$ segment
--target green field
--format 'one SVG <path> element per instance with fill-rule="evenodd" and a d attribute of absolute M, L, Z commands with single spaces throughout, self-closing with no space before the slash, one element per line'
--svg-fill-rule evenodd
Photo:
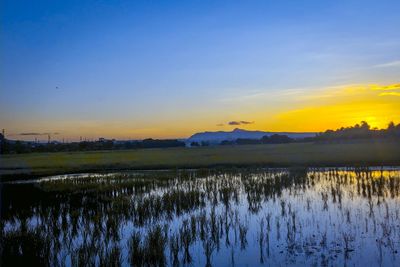
<path fill-rule="evenodd" d="M 0 175 L 3 180 L 58 174 L 92 171 L 120 170 L 137 169 L 164 169 L 185 168 L 226 167 L 262 166 L 275 167 L 298 166 L 363 166 L 400 165 L 400 142 L 360 142 L 362 143 L 330 144 L 298 143 L 294 144 L 225 146 L 188 148 L 146 149 L 111 151 L 41 153 L 6 155 L 1 155 L 0 162 Z"/>

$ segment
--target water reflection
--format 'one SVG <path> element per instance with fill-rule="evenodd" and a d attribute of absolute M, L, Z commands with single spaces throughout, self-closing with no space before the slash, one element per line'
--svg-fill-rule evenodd
<path fill-rule="evenodd" d="M 291 265 L 318 265 L 325 266 L 369 264 L 387 266 L 394 266 L 399 259 L 398 252 L 400 245 L 400 171 L 395 169 L 381 170 L 353 170 L 333 169 L 327 170 L 281 169 L 277 170 L 264 170 L 153 172 L 108 175 L 43 181 L 39 183 L 3 184 L 1 199 L 1 256 L 2 266 L 30 265 L 51 266 L 118 266 L 122 265 L 141 266 L 171 266 L 192 265 L 196 266 Z"/>

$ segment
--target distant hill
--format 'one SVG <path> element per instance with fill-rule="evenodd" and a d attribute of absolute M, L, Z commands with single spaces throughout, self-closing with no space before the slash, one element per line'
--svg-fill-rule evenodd
<path fill-rule="evenodd" d="M 237 128 L 232 131 L 203 132 L 197 133 L 193 135 L 186 140 L 186 143 L 197 142 L 208 142 L 211 144 L 215 144 L 219 143 L 224 140 L 233 141 L 239 138 L 248 139 L 260 139 L 264 136 L 270 136 L 274 134 L 286 135 L 291 138 L 298 139 L 308 137 L 314 137 L 317 133 L 307 132 L 273 132 L 255 131 L 251 131 Z"/>

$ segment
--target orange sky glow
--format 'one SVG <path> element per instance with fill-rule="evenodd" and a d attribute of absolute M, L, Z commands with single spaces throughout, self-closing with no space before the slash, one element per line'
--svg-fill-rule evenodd
<path fill-rule="evenodd" d="M 221 100 L 221 104 L 214 108 L 210 108 L 200 112 L 193 112 L 189 111 L 185 114 L 167 114 L 149 122 L 136 120 L 136 118 L 120 120 L 82 121 L 37 122 L 31 125 L 28 121 L 24 127 L 38 131 L 42 129 L 51 129 L 59 134 L 52 136 L 56 140 L 79 140 L 80 136 L 89 139 L 96 139 L 100 137 L 123 139 L 163 138 L 186 138 L 198 131 L 229 131 L 235 128 L 241 128 L 250 130 L 283 131 L 294 132 L 298 131 L 317 132 L 353 125 L 362 121 L 367 121 L 372 127 L 385 128 L 390 121 L 400 123 L 400 84 L 385 84 L 345 85 L 312 90 L 294 89 L 277 91 L 272 93 L 240 96 L 235 99 Z M 250 124 L 236 125 L 229 125 L 228 122 L 236 119 L 250 121 Z M 36 137 L 46 140 L 47 136 Z M 32 136 L 19 139 L 32 139 Z M 135 128 L 135 123 L 142 126 Z M 19 131 L 24 132 L 22 126 Z"/>

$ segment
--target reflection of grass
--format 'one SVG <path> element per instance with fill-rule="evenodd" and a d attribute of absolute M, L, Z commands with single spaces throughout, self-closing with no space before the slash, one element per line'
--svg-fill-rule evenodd
<path fill-rule="evenodd" d="M 13 155 L 2 155 L 0 159 L 0 175 L 13 179 L 17 175 L 24 175 L 36 176 L 76 172 L 124 169 L 149 169 L 172 168 L 194 168 L 220 166 L 253 166 L 257 165 L 270 166 L 311 166 L 376 165 L 400 165 L 400 142 L 366 142 L 364 143 L 340 144 L 319 144 L 307 143 L 272 145 L 254 145 L 189 148 L 147 149 L 130 150 L 62 153 L 40 153 Z"/>
<path fill-rule="evenodd" d="M 158 225 L 153 228 L 149 229 L 146 236 L 142 242 L 141 238 L 140 233 L 136 232 L 133 233 L 129 242 L 130 254 L 130 262 L 132 266 L 165 266 L 166 262 L 164 251 L 166 247 L 168 241 L 165 236 L 161 227 Z"/>
<path fill-rule="evenodd" d="M 50 245 L 49 247 L 50 242 L 42 232 L 35 230 L 25 229 L 23 230 L 19 229 L 18 231 L 12 232 L 1 233 L 2 237 L 0 239 L 0 265 L 4 264 L 4 266 L 49 266 L 50 254 L 49 255 Z M 6 258 L 2 256 L 7 255 Z"/>
<path fill-rule="evenodd" d="M 322 171 L 306 171 L 302 168 L 291 168 L 286 170 L 234 169 L 227 171 L 212 168 L 206 176 L 204 170 L 134 172 L 130 174 L 80 179 L 57 180 L 29 185 L 32 194 L 24 194 L 27 185 L 5 185 L 4 214 L 0 221 L 0 266 L 18 265 L 61 266 L 63 262 L 70 262 L 75 266 L 117 266 L 121 265 L 144 266 L 176 266 L 193 264 L 198 265 L 199 260 L 211 267 L 213 256 L 225 265 L 236 261 L 235 251 L 255 257 L 258 253 L 260 263 L 271 262 L 269 257 L 285 253 L 278 261 L 289 259 L 293 264 L 302 264 L 307 257 L 323 266 L 341 265 L 341 258 L 357 263 L 360 256 L 376 246 L 377 254 L 372 255 L 382 265 L 394 265 L 398 251 L 398 213 L 397 203 L 400 196 L 400 186 L 399 171 L 369 171 L 362 167 L 352 172 L 333 169 Z M 232 258 L 227 258 L 229 250 Z"/>

